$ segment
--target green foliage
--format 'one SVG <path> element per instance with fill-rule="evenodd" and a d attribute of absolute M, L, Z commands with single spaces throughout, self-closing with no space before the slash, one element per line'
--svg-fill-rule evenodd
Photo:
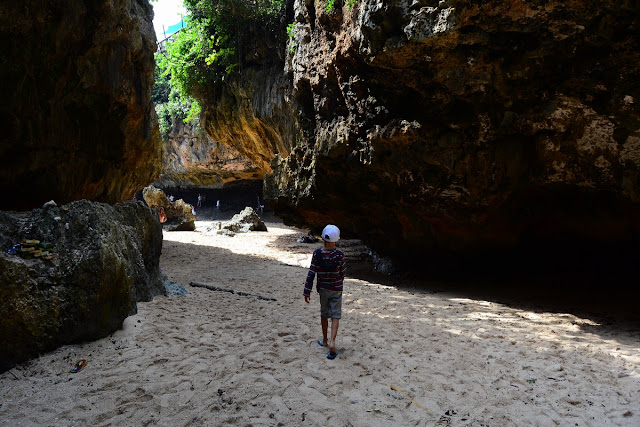
<path fill-rule="evenodd" d="M 289 51 L 294 54 L 297 47 L 297 46 L 296 42 L 294 40 L 296 28 L 295 29 L 296 25 L 295 23 L 289 23 L 286 29 L 288 38 L 289 38 Z"/>
<path fill-rule="evenodd" d="M 165 52 L 156 56 L 158 66 L 162 69 L 162 75 L 170 77 L 171 85 L 184 95 L 192 94 L 195 88 L 220 79 L 220 69 L 210 69 L 207 59 L 216 53 L 212 38 L 207 38 L 202 23 L 192 21 L 187 18 L 185 27 L 177 34 L 173 40 L 166 43 Z M 224 70 L 233 59 L 220 57 L 217 65 Z M 227 55 L 232 52 L 227 51 Z"/>
<path fill-rule="evenodd" d="M 161 68 L 157 65 L 154 71 L 154 83 L 152 95 L 152 100 L 154 104 L 164 103 L 168 101 L 171 90 L 170 81 L 167 76 L 163 76 Z"/>
<path fill-rule="evenodd" d="M 198 118 L 201 111 L 200 104 L 193 98 L 186 99 L 182 98 L 178 92 L 174 90 L 170 94 L 167 102 L 155 104 L 155 107 L 158 118 L 160 133 L 163 140 L 167 140 L 175 121 L 181 120 L 185 123 L 193 123 L 197 126 L 199 125 Z"/>
<path fill-rule="evenodd" d="M 200 104 L 193 98 L 180 92 L 179 88 L 172 86 L 173 80 L 170 79 L 168 75 L 163 73 L 161 68 L 157 66 L 155 72 L 155 82 L 152 97 L 158 118 L 161 137 L 166 141 L 176 120 L 181 120 L 185 123 L 195 122 L 196 124 L 201 110 Z"/>
<path fill-rule="evenodd" d="M 164 51 L 156 55 L 157 70 L 154 91 L 154 101 L 160 124 L 161 133 L 165 139 L 168 135 L 175 120 L 182 120 L 186 123 L 196 120 L 200 114 L 201 108 L 197 99 L 206 99 L 209 92 L 215 85 L 226 81 L 229 75 L 241 69 L 243 62 L 243 52 L 252 50 L 250 46 L 258 38 L 267 36 L 276 37 L 280 30 L 280 18 L 284 15 L 286 0 L 183 0 L 189 14 L 184 18 L 185 26 L 166 43 Z"/>
<path fill-rule="evenodd" d="M 326 4 L 325 5 L 327 13 L 331 14 L 335 8 L 335 6 L 336 0 L 326 0 Z M 345 4 L 346 4 L 349 11 L 351 11 L 356 4 L 358 0 L 345 0 Z"/>
<path fill-rule="evenodd" d="M 189 95 L 197 98 L 204 97 L 211 86 L 225 81 L 230 74 L 242 68 L 245 52 L 251 52 L 250 46 L 259 37 L 272 37 L 280 31 L 280 19 L 284 14 L 286 0 L 183 0 L 189 15 L 185 19 L 185 27 L 167 44 L 165 53 L 160 59 L 159 64 L 164 74 L 171 76 L 172 87 L 177 88 L 182 95 Z"/>

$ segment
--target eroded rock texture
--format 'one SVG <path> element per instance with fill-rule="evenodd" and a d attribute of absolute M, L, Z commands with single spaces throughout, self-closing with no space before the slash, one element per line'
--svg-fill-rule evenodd
<path fill-rule="evenodd" d="M 293 143 L 300 138 L 296 112 L 288 98 L 291 91 L 291 82 L 283 72 L 284 65 L 279 41 L 257 38 L 254 46 L 245 48 L 248 53 L 239 72 L 222 85 L 212 86 L 204 98 L 203 117 L 202 126 L 212 139 L 235 150 L 253 164 L 261 174 L 271 171 L 270 161 L 279 153 L 287 155 Z"/>
<path fill-rule="evenodd" d="M 490 254 L 523 254 L 551 260 L 556 255 L 573 257 L 589 246 L 598 251 L 637 249 L 640 226 L 640 107 L 640 3 L 632 1 L 533 1 L 511 0 L 457 1 L 396 1 L 360 0 L 351 12 L 346 6 L 329 16 L 323 2 L 295 1 L 295 53 L 289 56 L 287 66 L 293 81 L 293 99 L 304 135 L 288 157 L 278 157 L 265 181 L 265 197 L 288 222 L 321 228 L 327 223 L 339 224 L 346 236 L 357 235 L 379 252 L 403 260 L 420 259 L 420 267 L 437 265 L 439 259 L 470 260 Z"/>
<path fill-rule="evenodd" d="M 195 231 L 195 217 L 192 212 L 193 206 L 181 199 L 171 202 L 163 191 L 151 185 L 143 189 L 143 198 L 149 207 L 159 212 L 163 210 L 166 216 L 166 224 L 170 230 L 185 231 Z"/>
<path fill-rule="evenodd" d="M 234 215 L 228 223 L 222 228 L 226 231 L 231 232 L 231 236 L 237 233 L 245 233 L 251 231 L 268 231 L 266 225 L 252 207 L 247 207 L 239 213 Z M 219 231 L 218 234 L 222 234 L 224 233 Z"/>
<path fill-rule="evenodd" d="M 120 328 L 124 319 L 136 312 L 136 301 L 149 301 L 156 295 L 165 293 L 159 274 L 159 258 L 162 246 L 162 228 L 153 211 L 139 202 L 132 201 L 112 206 L 83 200 L 59 207 L 53 207 L 12 215 L 0 211 L 0 349 L 0 371 L 63 344 L 104 337 Z M 26 239 L 33 239 L 52 244 L 57 257 L 51 259 L 25 259 L 7 253 L 5 249 Z"/>
<path fill-rule="evenodd" d="M 24 209 L 36 207 L 51 199 L 62 203 L 83 198 L 113 203 L 132 198 L 134 192 L 157 178 L 161 165 L 161 149 L 156 115 L 151 99 L 154 66 L 155 36 L 152 25 L 153 10 L 147 0 L 88 1 L 82 0 L 55 2 L 40 0 L 0 1 L 0 79 L 2 83 L 2 102 L 0 106 L 0 209 Z"/>
<path fill-rule="evenodd" d="M 185 124 L 179 119 L 174 121 L 171 131 L 166 141 L 163 141 L 163 158 L 162 173 L 154 185 L 164 188 L 178 188 L 219 189 L 231 182 L 246 180 L 262 180 L 265 171 L 257 167 L 235 149 L 215 141 L 201 128 L 192 124 Z"/>

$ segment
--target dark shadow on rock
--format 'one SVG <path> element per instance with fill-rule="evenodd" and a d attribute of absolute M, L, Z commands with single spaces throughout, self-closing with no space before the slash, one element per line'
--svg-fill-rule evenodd
<path fill-rule="evenodd" d="M 176 200 L 181 199 L 195 207 L 197 219 L 202 219 L 202 215 L 212 215 L 215 213 L 222 215 L 230 213 L 229 219 L 235 214 L 248 206 L 258 209 L 258 197 L 263 201 L 262 190 L 262 180 L 254 181 L 241 181 L 234 183 L 230 183 L 219 189 L 195 188 L 161 188 L 169 196 L 174 196 Z M 201 206 L 198 206 L 198 195 L 202 195 Z M 220 206 L 217 210 L 217 201 L 220 200 Z M 267 205 L 264 210 L 268 209 Z"/>
<path fill-rule="evenodd" d="M 194 221 L 187 221 L 180 223 L 177 225 L 165 224 L 163 227 L 169 231 L 194 231 L 196 227 Z"/>

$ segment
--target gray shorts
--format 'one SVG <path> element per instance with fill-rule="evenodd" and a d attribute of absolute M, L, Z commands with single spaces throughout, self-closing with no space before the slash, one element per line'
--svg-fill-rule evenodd
<path fill-rule="evenodd" d="M 342 292 L 323 289 L 320 289 L 319 291 L 321 310 L 321 317 L 324 318 L 341 319 Z"/>

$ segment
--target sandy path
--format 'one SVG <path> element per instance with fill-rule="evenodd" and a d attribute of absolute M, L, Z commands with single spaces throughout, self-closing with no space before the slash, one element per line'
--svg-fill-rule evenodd
<path fill-rule="evenodd" d="M 0 375 L 0 426 L 116 425 L 209 426 L 225 425 L 466 426 L 567 426 L 640 425 L 640 330 L 637 318 L 575 315 L 575 310 L 528 308 L 491 298 L 477 298 L 469 292 L 438 291 L 438 285 L 427 288 L 389 286 L 395 279 L 374 280 L 348 276 L 336 360 L 330 361 L 315 340 L 320 337 L 317 296 L 307 306 L 301 297 L 302 285 L 314 245 L 295 243 L 302 231 L 274 222 L 267 223 L 270 232 L 255 232 L 229 237 L 204 234 L 205 222 L 198 222 L 198 231 L 166 233 L 160 268 L 173 280 L 187 287 L 187 297 L 159 297 L 151 302 L 139 304 L 139 313 L 126 319 L 123 329 L 107 339 L 62 348 Z M 187 286 L 192 281 L 277 298 L 277 302 Z M 89 362 L 79 374 L 67 373 L 70 362 L 81 357 Z M 354 248 L 348 256 L 357 256 L 357 243 L 344 241 L 344 248 Z"/>

